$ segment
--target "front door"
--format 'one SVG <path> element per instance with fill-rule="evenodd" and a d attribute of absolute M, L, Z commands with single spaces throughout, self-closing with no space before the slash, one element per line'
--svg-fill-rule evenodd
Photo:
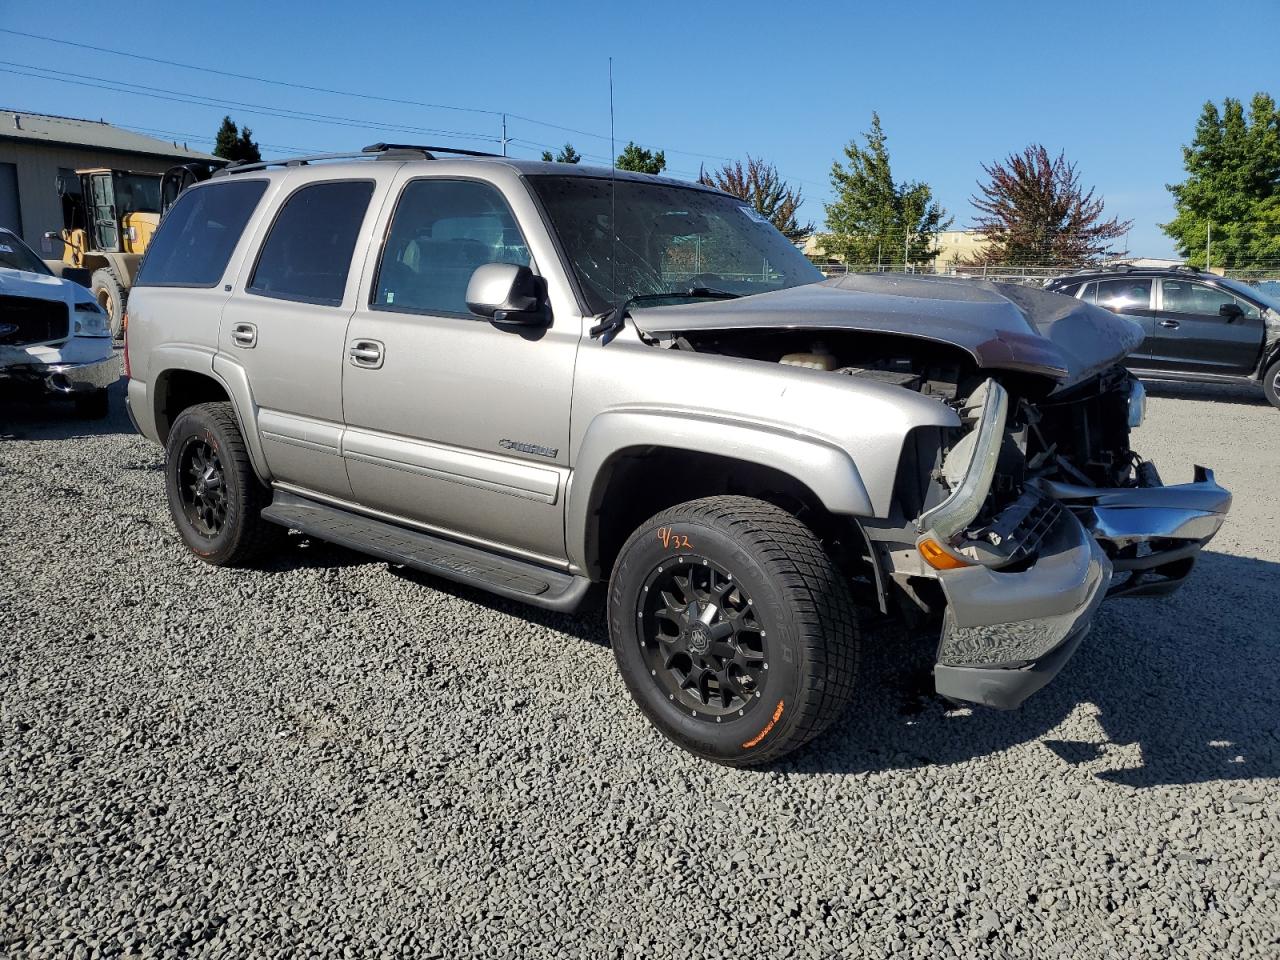
<path fill-rule="evenodd" d="M 91 228 L 95 248 L 104 251 L 113 252 L 118 250 L 119 234 L 112 173 L 94 173 L 90 177 L 90 190 Z"/>
<path fill-rule="evenodd" d="M 573 368 L 581 330 L 581 318 L 565 315 L 544 328 L 506 329 L 469 313 L 464 297 L 473 270 L 490 261 L 532 265 L 525 235 L 497 186 L 473 180 L 405 176 L 376 264 L 369 295 L 361 298 L 348 330 L 343 379 L 344 452 L 355 501 L 460 539 L 492 545 L 548 562 L 564 560 L 563 508 L 568 469 L 569 419 Z"/>
<path fill-rule="evenodd" d="M 1258 362 L 1264 335 L 1264 327 L 1261 312 L 1257 306 L 1210 284 L 1183 278 L 1165 278 L 1161 281 L 1162 297 L 1157 317 L 1158 355 L 1164 368 L 1177 371 L 1229 375 L 1246 375 L 1252 373 Z M 1240 307 L 1241 315 L 1233 318 L 1221 315 L 1220 309 L 1229 303 Z"/>

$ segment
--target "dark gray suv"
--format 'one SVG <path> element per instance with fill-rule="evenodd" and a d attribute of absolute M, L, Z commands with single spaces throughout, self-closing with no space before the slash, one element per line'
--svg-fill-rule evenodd
<path fill-rule="evenodd" d="M 1280 298 L 1244 283 L 1186 267 L 1148 269 L 1134 268 L 1081 273 L 1055 278 L 1046 288 L 1095 304 L 1140 323 L 1144 332 L 1143 342 L 1124 361 L 1132 372 L 1151 378 L 1217 382 L 1261 381 L 1269 402 L 1280 407 Z"/>

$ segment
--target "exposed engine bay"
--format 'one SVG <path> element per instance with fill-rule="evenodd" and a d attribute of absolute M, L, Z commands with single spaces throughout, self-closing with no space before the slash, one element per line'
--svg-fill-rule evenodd
<path fill-rule="evenodd" d="M 955 410 L 963 424 L 959 429 L 913 430 L 899 467 L 894 516 L 884 525 L 869 524 L 868 534 L 879 541 L 899 584 L 975 563 L 1011 574 L 1034 564 L 1065 511 L 1071 511 L 1098 541 L 1117 571 L 1109 594 L 1157 593 L 1173 588 L 1189 573 L 1201 534 L 1221 520 L 1160 527 L 1132 536 L 1099 528 L 1098 501 L 1122 499 L 1118 511 L 1142 509 L 1152 494 L 1172 503 L 1181 487 L 1165 488 L 1155 467 L 1130 447 L 1130 429 L 1142 423 L 1146 393 L 1138 380 L 1118 363 L 1066 386 L 1050 376 L 1010 369 L 980 369 L 969 353 L 950 344 L 889 334 L 831 330 L 717 330 L 680 333 L 660 340 L 658 346 L 768 362 L 878 382 L 933 397 Z M 984 442 L 984 417 L 990 461 L 979 477 L 981 498 L 973 491 L 977 447 Z M 1205 495 L 1187 509 L 1223 510 L 1230 497 Z M 913 604 L 926 610 L 935 606 L 926 590 L 908 589 Z M 998 427 L 991 424 L 997 391 L 1000 408 Z M 924 556 L 926 564 L 902 564 L 900 558 Z M 958 499 L 973 503 L 967 511 L 957 508 Z"/>

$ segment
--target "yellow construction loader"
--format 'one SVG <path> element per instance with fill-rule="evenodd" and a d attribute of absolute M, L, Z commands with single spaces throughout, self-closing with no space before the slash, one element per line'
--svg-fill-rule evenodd
<path fill-rule="evenodd" d="M 79 170 L 59 177 L 57 189 L 62 200 L 63 228 L 58 234 L 47 234 L 46 239 L 62 241 L 62 261 L 71 266 L 92 271 L 91 289 L 109 317 L 113 335 L 119 338 L 127 297 L 139 264 L 163 214 L 185 186 L 208 178 L 214 168 L 206 163 L 191 163 L 172 168 L 162 174 L 100 168 Z"/>

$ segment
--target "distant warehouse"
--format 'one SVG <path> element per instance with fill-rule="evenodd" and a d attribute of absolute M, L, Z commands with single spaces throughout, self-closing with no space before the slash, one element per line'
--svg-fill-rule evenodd
<path fill-rule="evenodd" d="M 215 159 L 208 154 L 97 121 L 30 113 L 7 108 L 0 112 L 0 225 L 17 231 L 33 248 L 40 250 L 40 238 L 47 232 L 57 232 L 64 227 L 59 185 L 60 180 L 68 191 L 79 192 L 82 184 L 73 172 L 93 167 L 158 174 L 178 164 Z"/>

